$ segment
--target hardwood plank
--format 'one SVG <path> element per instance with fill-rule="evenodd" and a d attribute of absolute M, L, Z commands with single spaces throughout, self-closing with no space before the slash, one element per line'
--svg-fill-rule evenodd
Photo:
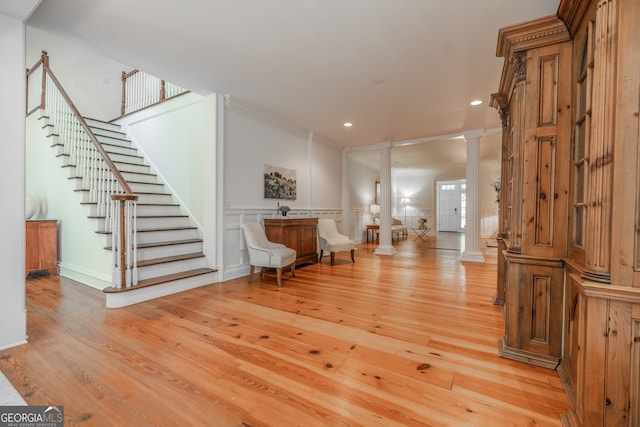
<path fill-rule="evenodd" d="M 459 263 L 459 251 L 437 249 L 437 236 L 427 245 L 407 239 L 395 242 L 398 253 L 392 257 L 374 255 L 375 244 L 359 244 L 356 263 L 316 264 L 303 267 L 279 289 L 269 276 L 249 283 L 243 277 L 119 309 L 105 309 L 103 293 L 60 276 L 27 279 L 28 344 L 0 352 L 0 369 L 31 405 L 64 405 L 67 424 L 99 426 L 124 425 L 166 425 L 267 426 L 271 425 L 330 426 L 376 425 L 385 426 L 560 425 L 560 415 L 568 411 L 568 403 L 556 372 L 499 357 L 497 342 L 504 333 L 501 309 L 492 303 L 495 290 L 496 248 L 483 248 L 487 264 Z"/>

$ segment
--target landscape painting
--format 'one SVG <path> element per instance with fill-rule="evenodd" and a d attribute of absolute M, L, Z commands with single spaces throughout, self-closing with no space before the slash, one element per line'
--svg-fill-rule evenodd
<path fill-rule="evenodd" d="M 296 200 L 296 171 L 294 170 L 265 164 L 264 179 L 264 199 Z"/>

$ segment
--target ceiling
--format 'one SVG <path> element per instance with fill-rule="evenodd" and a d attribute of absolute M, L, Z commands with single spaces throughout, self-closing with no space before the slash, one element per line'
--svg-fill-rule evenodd
<path fill-rule="evenodd" d="M 560 0 L 184 0 L 177 1 L 138 0 L 44 0 L 28 20 L 27 25 L 59 33 L 82 40 L 104 55 L 202 94 L 226 94 L 252 108 L 282 120 L 340 147 L 361 147 L 388 140 L 395 143 L 429 141 L 393 150 L 392 159 L 395 166 L 412 169 L 439 168 L 449 162 L 465 162 L 465 143 L 443 137 L 482 129 L 493 130 L 493 135 L 482 140 L 484 156 L 498 161 L 500 137 L 496 131 L 501 125 L 497 111 L 489 107 L 490 95 L 498 89 L 503 59 L 495 57 L 498 28 L 556 13 Z M 483 105 L 473 107 L 468 103 L 475 99 L 483 100 Z M 364 156 L 376 155 L 373 151 L 357 150 Z M 342 126 L 347 120 L 354 124 L 349 128 Z"/>

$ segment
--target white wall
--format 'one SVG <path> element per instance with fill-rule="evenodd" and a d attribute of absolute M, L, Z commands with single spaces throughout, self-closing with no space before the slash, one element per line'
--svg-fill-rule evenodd
<path fill-rule="evenodd" d="M 341 208 L 341 155 L 339 149 L 333 149 L 315 141 L 310 133 L 289 127 L 285 124 L 259 116 L 245 108 L 235 108 L 233 99 L 225 114 L 225 155 L 224 205 L 225 209 L 260 208 L 274 211 L 278 202 L 282 205 L 288 205 L 293 210 L 309 210 L 319 208 Z M 277 200 L 264 198 L 264 168 L 266 164 L 295 170 L 297 182 L 297 200 Z"/>
<path fill-rule="evenodd" d="M 75 38 L 69 38 L 27 26 L 26 37 L 26 69 L 31 67 L 40 59 L 42 50 L 47 51 L 50 59 L 50 68 L 68 93 L 72 101 L 84 116 L 108 121 L 120 116 L 122 83 L 121 82 L 121 71 L 129 72 L 136 67 L 122 64 L 104 56 L 96 53 L 94 49 Z"/>
<path fill-rule="evenodd" d="M 114 122 L 123 126 L 134 144 L 145 157 L 154 171 L 169 188 L 201 228 L 207 211 L 206 206 L 207 194 L 215 191 L 215 183 L 207 172 L 215 168 L 216 118 L 215 95 L 204 97 L 191 93 L 187 93 L 166 102 L 119 119 Z"/>
<path fill-rule="evenodd" d="M 24 53 L 25 47 L 24 26 L 21 21 L 0 13 L 0 55 L 2 62 L 0 69 L 0 122 L 2 130 L 1 146 L 2 152 L 2 166 L 0 170 L 0 179 L 3 184 L 3 208 L 0 212 L 0 235 L 4 244 L 0 248 L 0 270 L 3 276 L 0 282 L 0 350 L 26 343 L 25 270 L 25 229 L 24 216 L 25 186 L 24 182 L 25 138 L 25 60 Z"/>
<path fill-rule="evenodd" d="M 224 163 L 223 202 L 224 240 L 224 280 L 248 274 L 248 266 L 240 227 L 243 222 L 261 220 L 274 214 L 278 203 L 291 207 L 290 216 L 330 216 L 340 222 L 342 213 L 341 152 L 336 148 L 332 148 L 313 136 L 312 132 L 301 130 L 256 111 L 231 98 L 224 111 Z M 265 164 L 296 170 L 297 194 L 296 200 L 264 199 L 264 172 Z"/>

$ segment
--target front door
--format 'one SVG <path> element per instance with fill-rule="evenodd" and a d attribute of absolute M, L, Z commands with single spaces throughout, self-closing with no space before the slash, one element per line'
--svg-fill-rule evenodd
<path fill-rule="evenodd" d="M 438 231 L 447 232 L 463 232 L 465 227 L 466 207 L 466 182 L 462 180 L 460 181 L 447 181 L 438 183 Z"/>

